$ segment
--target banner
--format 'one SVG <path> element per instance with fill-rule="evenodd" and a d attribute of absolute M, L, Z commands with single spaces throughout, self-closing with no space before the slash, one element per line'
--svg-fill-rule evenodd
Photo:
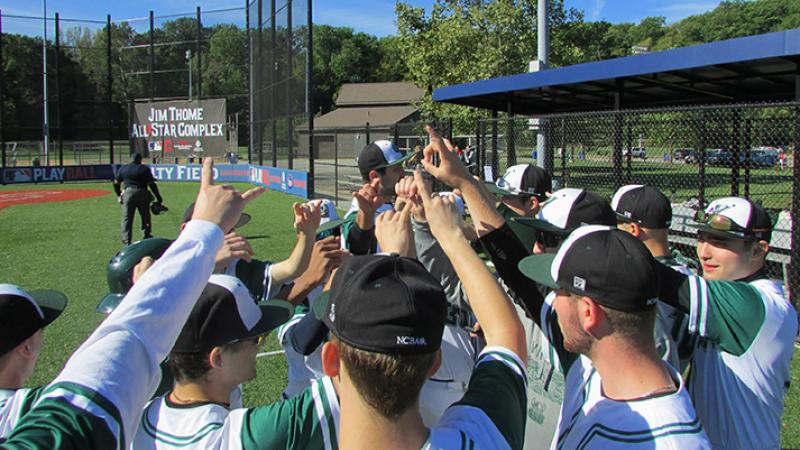
<path fill-rule="evenodd" d="M 302 171 L 262 166 L 255 166 L 251 165 L 249 170 L 250 174 L 249 182 L 254 184 L 275 190 L 305 198 L 308 198 L 307 181 L 307 173 Z"/>
<path fill-rule="evenodd" d="M 2 184 L 34 183 L 47 182 L 56 183 L 74 181 L 103 180 L 112 180 L 115 172 L 114 168 L 110 165 L 88 165 L 84 166 L 44 167 L 15 167 L 2 169 Z"/>
<path fill-rule="evenodd" d="M 131 152 L 139 152 L 145 157 L 155 157 L 163 159 L 178 157 L 187 157 L 222 156 L 228 151 L 226 133 L 226 99 L 208 99 L 192 101 L 172 101 L 145 103 L 134 103 L 129 133 Z"/>
<path fill-rule="evenodd" d="M 200 181 L 201 175 L 201 165 L 197 164 L 154 164 L 149 166 L 153 174 L 157 181 Z M 249 174 L 250 165 L 246 164 L 229 165 L 231 164 L 215 164 L 214 169 L 214 180 L 222 183 L 241 182 L 247 183 L 250 181 Z"/>

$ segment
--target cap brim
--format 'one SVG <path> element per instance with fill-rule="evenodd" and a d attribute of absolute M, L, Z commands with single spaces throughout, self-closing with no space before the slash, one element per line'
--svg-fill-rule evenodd
<path fill-rule="evenodd" d="M 105 314 L 109 314 L 114 311 L 119 304 L 125 296 L 124 294 L 109 293 L 100 301 L 96 308 L 96 311 Z"/>
<path fill-rule="evenodd" d="M 347 218 L 332 220 L 322 225 L 316 230 L 316 234 L 323 233 L 341 226 L 346 223 L 354 220 L 354 216 L 353 218 Z"/>
<path fill-rule="evenodd" d="M 258 306 L 262 313 L 262 318 L 252 329 L 247 337 L 263 335 L 268 333 L 288 321 L 294 313 L 294 306 L 286 301 L 277 299 L 271 299 L 267 301 L 259 303 Z"/>
<path fill-rule="evenodd" d="M 380 166 L 374 169 L 379 169 L 389 167 L 401 165 L 415 156 L 417 153 L 412 151 L 408 151 L 404 156 L 399 159 L 394 161 L 395 162 L 385 164 Z"/>
<path fill-rule="evenodd" d="M 249 223 L 252 218 L 252 216 L 246 213 L 242 213 L 234 228 L 240 228 Z"/>
<path fill-rule="evenodd" d="M 758 238 L 754 236 L 748 236 L 734 232 L 729 232 L 716 229 L 704 224 L 696 224 L 695 227 L 697 232 L 702 232 L 706 233 L 723 238 L 745 240 L 753 240 Z"/>
<path fill-rule="evenodd" d="M 547 254 L 542 254 L 529 256 L 521 260 L 518 264 L 518 268 L 525 276 L 535 281 L 539 284 L 555 289 L 560 288 L 552 277 L 551 270 L 552 264 L 556 256 L 555 254 L 549 253 Z"/>
<path fill-rule="evenodd" d="M 36 290 L 28 292 L 43 312 L 44 316 L 45 325 L 52 323 L 55 319 L 59 317 L 66 307 L 68 302 L 66 295 L 58 291 L 50 290 Z"/>
<path fill-rule="evenodd" d="M 318 319 L 323 320 L 329 301 L 330 295 L 330 291 L 324 291 L 315 299 L 313 307 L 313 311 L 315 315 Z"/>
<path fill-rule="evenodd" d="M 491 194 L 500 196 L 515 195 L 510 192 L 504 190 L 500 188 L 494 183 L 486 181 L 484 181 L 484 184 L 486 188 Z"/>
<path fill-rule="evenodd" d="M 556 226 L 544 220 L 526 217 L 515 217 L 510 220 L 515 222 L 535 229 L 545 233 L 555 234 L 561 236 L 566 236 L 570 234 L 570 231 Z"/>

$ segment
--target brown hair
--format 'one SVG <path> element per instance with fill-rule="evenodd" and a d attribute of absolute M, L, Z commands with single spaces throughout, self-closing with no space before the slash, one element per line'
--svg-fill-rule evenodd
<path fill-rule="evenodd" d="M 189 382 L 201 379 L 211 368 L 208 359 L 210 352 L 171 352 L 167 361 L 168 366 L 176 382 Z M 241 349 L 242 343 L 240 342 L 226 344 L 221 346 L 223 352 L 235 353 Z"/>
<path fill-rule="evenodd" d="M 333 337 L 332 341 L 337 343 L 341 360 L 359 394 L 364 401 L 384 417 L 391 419 L 396 419 L 406 412 L 418 399 L 420 391 L 436 358 L 436 352 L 410 355 L 377 353 L 361 350 L 350 346 Z"/>
<path fill-rule="evenodd" d="M 638 346 L 647 344 L 653 340 L 653 330 L 655 325 L 656 307 L 653 306 L 641 311 L 633 312 L 628 312 L 612 309 L 601 305 L 608 319 L 609 324 L 614 333 L 626 340 Z"/>

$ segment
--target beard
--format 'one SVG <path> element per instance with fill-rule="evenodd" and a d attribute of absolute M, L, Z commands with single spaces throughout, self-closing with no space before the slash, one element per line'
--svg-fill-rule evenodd
<path fill-rule="evenodd" d="M 571 315 L 563 321 L 560 316 L 559 319 L 560 325 L 564 339 L 564 347 L 567 351 L 578 354 L 588 355 L 592 341 L 591 337 L 579 324 L 575 315 Z"/>

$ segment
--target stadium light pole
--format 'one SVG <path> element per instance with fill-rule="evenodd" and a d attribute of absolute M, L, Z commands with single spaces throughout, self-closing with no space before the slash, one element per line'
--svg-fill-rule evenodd
<path fill-rule="evenodd" d="M 192 65 L 191 63 L 192 53 L 191 49 L 187 49 L 185 54 L 188 65 L 189 75 L 189 82 L 188 99 L 191 103 L 192 99 Z"/>
<path fill-rule="evenodd" d="M 43 0 L 43 24 L 44 28 L 43 39 L 43 117 L 44 151 L 45 164 L 49 166 L 49 123 L 48 90 L 47 52 L 47 11 L 46 0 Z"/>
<path fill-rule="evenodd" d="M 538 0 L 537 15 L 537 60 L 532 62 L 529 68 L 530 73 L 547 69 L 549 62 L 548 0 Z M 547 150 L 545 128 L 545 121 L 540 119 L 532 119 L 530 124 L 538 126 L 537 141 L 537 157 L 536 165 L 550 171 L 553 167 L 548 167 L 549 155 L 546 155 Z"/>

